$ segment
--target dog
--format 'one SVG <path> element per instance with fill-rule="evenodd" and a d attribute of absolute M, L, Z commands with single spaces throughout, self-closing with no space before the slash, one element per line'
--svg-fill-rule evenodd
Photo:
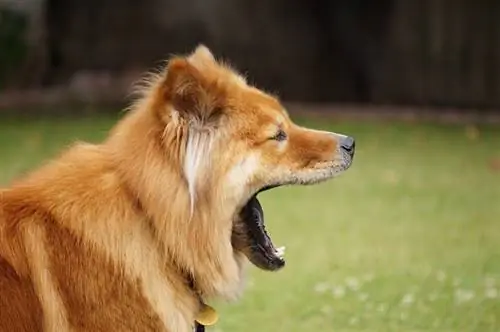
<path fill-rule="evenodd" d="M 246 268 L 252 263 L 262 269 L 276 271 L 284 266 L 283 250 L 275 247 L 265 229 L 262 209 L 256 194 L 275 187 L 287 185 L 310 185 L 328 180 L 348 169 L 352 162 L 355 149 L 354 139 L 344 135 L 301 127 L 293 122 L 278 98 L 252 85 L 230 65 L 216 58 L 206 46 L 200 44 L 190 54 L 170 56 L 163 69 L 149 75 L 139 86 L 138 96 L 100 144 L 77 142 L 59 155 L 0 191 L 0 332 L 41 331 L 152 331 L 179 332 L 192 331 L 196 321 L 209 326 L 214 320 L 214 311 L 205 304 L 211 299 L 236 300 L 243 294 Z"/>

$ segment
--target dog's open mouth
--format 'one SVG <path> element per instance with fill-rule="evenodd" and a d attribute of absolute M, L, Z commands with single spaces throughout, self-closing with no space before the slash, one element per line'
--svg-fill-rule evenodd
<path fill-rule="evenodd" d="M 264 270 L 274 271 L 280 269 L 285 265 L 285 261 L 283 257 L 284 253 L 284 247 L 276 248 L 266 230 L 264 222 L 264 215 L 262 207 L 257 198 L 257 194 L 253 196 L 241 210 L 238 217 L 234 224 L 232 238 L 232 243 L 234 248 L 244 253 L 251 262 L 258 267 Z"/>

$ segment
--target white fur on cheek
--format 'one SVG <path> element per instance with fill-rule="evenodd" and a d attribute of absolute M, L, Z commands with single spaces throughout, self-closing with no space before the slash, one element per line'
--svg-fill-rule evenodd
<path fill-rule="evenodd" d="M 257 153 L 253 153 L 243 159 L 239 162 L 230 170 L 228 174 L 227 181 L 229 186 L 235 190 L 231 192 L 237 193 L 237 196 L 242 196 L 247 188 L 247 184 L 248 182 L 256 172 L 259 169 L 260 161 L 259 155 Z"/>
<path fill-rule="evenodd" d="M 194 205 L 196 198 L 196 191 L 197 177 L 200 171 L 209 160 L 209 157 L 213 141 L 213 135 L 210 131 L 196 128 L 190 128 L 188 134 L 188 140 L 186 149 L 186 153 L 184 165 L 184 170 L 187 181 L 190 198 L 191 210 L 191 215 L 194 210 Z"/>

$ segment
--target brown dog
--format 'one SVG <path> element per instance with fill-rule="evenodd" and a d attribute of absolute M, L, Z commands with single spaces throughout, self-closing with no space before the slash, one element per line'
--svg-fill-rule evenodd
<path fill-rule="evenodd" d="M 277 99 L 251 86 L 233 70 L 216 60 L 205 46 L 200 46 L 189 56 L 171 58 L 163 72 L 149 78 L 141 91 L 141 96 L 101 145 L 77 144 L 57 158 L 0 193 L 0 332 L 35 331 L 190 331 L 207 298 L 236 299 L 242 290 L 244 267 L 248 259 L 261 268 L 271 270 L 279 269 L 285 262 L 264 231 L 262 212 L 255 196 L 260 191 L 286 184 L 312 184 L 331 178 L 349 167 L 354 153 L 354 139 L 342 135 L 303 128 L 293 123 Z"/>

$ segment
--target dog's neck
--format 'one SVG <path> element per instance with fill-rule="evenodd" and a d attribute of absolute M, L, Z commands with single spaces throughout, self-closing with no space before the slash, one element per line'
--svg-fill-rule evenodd
<path fill-rule="evenodd" d="M 166 149 L 164 140 L 164 128 L 158 126 L 158 121 L 149 113 L 142 110 L 135 110 L 114 129 L 106 144 L 114 157 L 117 169 L 124 183 L 128 186 L 132 196 L 139 201 L 142 207 L 144 219 L 148 221 L 155 237 L 164 251 L 162 256 L 170 263 L 191 274 L 196 282 L 197 290 L 205 297 L 222 297 L 228 299 L 235 299 L 241 291 L 241 264 L 231 245 L 232 219 L 236 208 L 235 204 L 229 203 L 221 195 L 223 191 L 213 187 L 213 192 L 199 192 L 191 212 L 191 198 L 182 170 L 184 142 L 174 142 Z M 143 137 L 137 138 L 136 131 L 145 133 Z"/>

